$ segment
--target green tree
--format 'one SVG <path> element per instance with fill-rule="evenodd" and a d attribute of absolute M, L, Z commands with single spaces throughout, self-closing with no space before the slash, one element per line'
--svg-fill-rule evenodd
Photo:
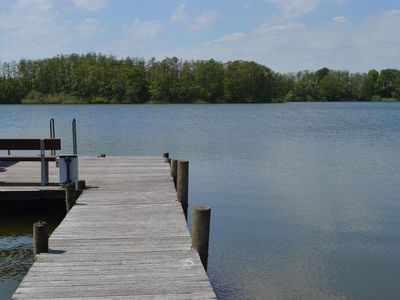
<path fill-rule="evenodd" d="M 386 69 L 381 71 L 371 70 L 367 73 L 351 73 L 344 71 L 337 71 L 322 68 L 314 72 L 307 71 L 299 72 L 295 75 L 275 73 L 266 66 L 250 61 L 232 61 L 224 63 L 213 60 L 183 61 L 175 57 L 159 60 L 153 59 L 147 61 L 136 58 L 121 59 L 96 53 L 61 55 L 50 58 L 34 60 L 23 59 L 18 62 L 0 62 L 0 103 L 18 103 L 25 99 L 41 102 L 59 103 L 65 101 L 142 103 L 147 101 L 178 102 L 185 103 L 199 100 L 209 102 L 256 102 L 287 101 L 311 101 L 370 100 L 379 97 L 400 99 L 400 71 L 395 69 Z"/>
<path fill-rule="evenodd" d="M 333 71 L 331 70 L 319 83 L 320 94 L 323 100 L 334 101 L 349 100 L 351 99 L 349 91 L 349 73 L 346 71 Z"/>
<path fill-rule="evenodd" d="M 173 57 L 171 58 L 166 58 L 160 62 L 157 62 L 154 58 L 149 62 L 148 66 L 149 90 L 151 100 L 166 102 L 173 102 L 177 101 L 178 97 L 179 89 L 178 82 L 180 66 L 180 63 L 177 57 Z"/>
<path fill-rule="evenodd" d="M 296 79 L 294 75 L 292 74 L 286 74 L 274 73 L 273 76 L 273 82 L 271 88 L 272 88 L 273 96 L 272 96 L 274 100 L 279 101 L 291 101 L 295 100 L 295 96 L 294 93 L 296 86 Z"/>
<path fill-rule="evenodd" d="M 293 100 L 300 101 L 306 101 L 321 100 L 321 98 L 318 85 L 318 81 L 315 73 L 306 71 L 304 72 L 298 72 L 296 76 L 296 83 L 293 95 Z"/>
<path fill-rule="evenodd" d="M 191 102 L 194 100 L 198 100 L 200 99 L 197 92 L 196 88 L 195 77 L 195 63 L 191 62 L 185 61 L 182 65 L 179 78 L 178 90 L 178 94 L 177 96 L 180 102 Z"/>
<path fill-rule="evenodd" d="M 379 77 L 377 81 L 377 85 L 379 93 L 380 96 L 386 98 L 391 98 L 395 96 L 395 92 L 396 86 L 397 81 L 400 76 L 400 71 L 395 69 L 385 69 L 380 72 L 380 73 Z"/>
<path fill-rule="evenodd" d="M 224 97 L 227 102 L 268 102 L 272 101 L 273 91 L 272 87 L 273 81 L 273 74 L 270 69 L 262 65 L 260 65 L 254 62 L 242 61 L 233 61 L 226 64 L 224 76 Z"/>
<path fill-rule="evenodd" d="M 123 81 L 125 92 L 125 100 L 129 102 L 140 103 L 146 102 L 149 98 L 147 77 L 146 68 L 146 62 L 142 59 L 135 59 L 127 58 L 124 62 L 122 66 L 122 73 L 124 77 Z"/>
<path fill-rule="evenodd" d="M 223 95 L 224 83 L 224 68 L 222 63 L 217 62 L 214 60 L 210 60 L 206 61 L 199 61 L 194 64 L 195 66 L 194 76 L 195 80 L 194 82 L 195 94 L 196 98 L 199 99 L 211 102 L 214 102 L 219 99 L 222 99 Z"/>

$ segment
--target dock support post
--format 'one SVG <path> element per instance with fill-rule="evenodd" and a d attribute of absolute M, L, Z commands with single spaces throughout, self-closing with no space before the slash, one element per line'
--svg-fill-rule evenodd
<path fill-rule="evenodd" d="M 170 168 L 171 168 L 171 172 L 170 172 L 174 182 L 175 188 L 176 190 L 177 184 L 177 168 L 178 160 L 174 159 L 171 159 L 171 163 Z"/>
<path fill-rule="evenodd" d="M 188 198 L 188 188 L 189 166 L 189 162 L 185 160 L 179 160 L 177 164 L 177 198 L 179 202 L 181 202 L 182 207 L 185 215 L 186 220 L 187 220 Z"/>
<path fill-rule="evenodd" d="M 34 260 L 36 259 L 36 255 L 40 254 L 41 253 L 47 253 L 49 252 L 48 241 L 49 236 L 48 225 L 46 222 L 42 221 L 38 221 L 33 224 L 33 252 Z"/>
<path fill-rule="evenodd" d="M 162 154 L 164 155 L 163 156 L 165 160 L 163 161 L 168 162 L 169 162 L 169 153 L 167 152 Z"/>
<path fill-rule="evenodd" d="M 211 208 L 206 206 L 195 206 L 193 210 L 192 227 L 192 248 L 196 250 L 199 254 L 201 260 L 205 270 L 207 271 L 208 256 L 209 240 L 210 220 L 211 212 Z"/>
<path fill-rule="evenodd" d="M 66 211 L 68 213 L 70 211 L 75 204 L 76 202 L 76 195 L 75 184 L 74 184 L 69 183 L 64 186 L 65 188 L 65 193 Z"/>

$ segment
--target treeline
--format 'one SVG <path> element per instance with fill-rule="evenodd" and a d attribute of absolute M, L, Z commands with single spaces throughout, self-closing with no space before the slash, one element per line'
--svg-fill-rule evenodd
<path fill-rule="evenodd" d="M 266 66 L 249 61 L 232 61 L 224 63 L 213 60 L 186 61 L 174 57 L 161 60 L 152 59 L 147 61 L 137 58 L 118 59 L 112 56 L 91 53 L 83 55 L 60 55 L 52 58 L 36 60 L 23 59 L 18 62 L 0 62 L 0 103 L 144 103 L 148 102 L 169 103 L 189 103 L 196 102 L 219 103 L 305 101 L 367 101 L 385 99 L 400 99 L 400 70 L 388 69 L 380 71 L 372 70 L 367 73 L 352 73 L 323 68 L 315 72 L 306 71 L 295 74 L 282 74 L 274 72 Z"/>

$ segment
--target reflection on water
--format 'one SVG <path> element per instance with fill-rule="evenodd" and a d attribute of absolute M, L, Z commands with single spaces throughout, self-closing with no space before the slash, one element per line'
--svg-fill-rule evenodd
<path fill-rule="evenodd" d="M 49 215 L 38 213 L 34 214 L 12 215 L 3 211 L 0 215 L 0 299 L 9 299 L 32 264 L 32 226 L 35 221 L 40 220 L 46 220 L 49 224 L 52 231 L 55 228 L 63 218 L 63 214 L 55 214 Z"/>
<path fill-rule="evenodd" d="M 354 299 L 358 300 L 400 299 L 400 158 L 400 103 L 291 103 L 272 105 L 152 105 L 2 106 L 0 112 L 0 137 L 42 136 L 48 134 L 48 120 L 55 117 L 57 134 L 62 140 L 63 152 L 71 152 L 71 119 L 76 118 L 78 122 L 78 147 L 81 154 L 96 155 L 103 153 L 110 155 L 157 155 L 169 151 L 172 157 L 183 158 L 190 160 L 189 205 L 205 204 L 212 207 L 211 235 L 208 272 L 219 299 L 270 299 L 274 300 L 299 299 Z M 23 245 L 26 240 L 20 239 L 18 244 Z M 31 221 L 28 228 L 25 232 L 30 233 Z M 24 251 L 14 250 L 22 256 Z"/>

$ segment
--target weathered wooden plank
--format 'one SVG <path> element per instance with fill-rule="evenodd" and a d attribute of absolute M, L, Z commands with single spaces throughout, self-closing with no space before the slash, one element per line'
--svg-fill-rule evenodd
<path fill-rule="evenodd" d="M 37 256 L 37 261 L 49 262 L 53 261 L 57 262 L 88 261 L 104 261 L 108 260 L 117 261 L 135 261 L 139 263 L 153 263 L 157 264 L 163 262 L 175 261 L 178 264 L 187 265 L 191 265 L 198 262 L 201 263 L 196 251 L 191 250 L 183 251 L 153 251 L 137 253 L 133 254 L 128 252 L 106 253 L 97 252 L 77 255 L 71 255 L 67 252 L 59 252 L 56 254 L 47 254 L 43 253 Z"/>
<path fill-rule="evenodd" d="M 118 296 L 112 296 L 112 300 L 127 300 L 125 299 L 134 300 L 182 300 L 195 299 L 199 300 L 212 299 L 216 299 L 215 293 L 211 292 L 189 292 L 191 293 L 179 294 L 166 294 L 166 293 L 155 295 L 157 294 L 149 295 L 140 295 Z M 110 299 L 110 296 L 100 296 L 92 297 L 94 296 L 86 297 L 81 297 L 68 297 L 66 298 L 62 297 L 58 297 L 57 300 L 99 300 Z M 54 300 L 54 298 L 45 298 L 41 297 L 40 300 Z M 12 299 L 30 299 L 29 297 L 25 298 L 20 297 L 16 298 L 13 297 Z"/>
<path fill-rule="evenodd" d="M 189 265 L 186 260 L 174 260 L 168 261 L 162 260 L 158 260 L 158 264 L 154 266 L 154 263 L 140 263 L 136 261 L 124 261 L 120 264 L 115 263 L 115 261 L 105 261 L 103 262 L 99 261 L 95 262 L 91 261 L 87 261 L 82 263 L 72 262 L 67 265 L 62 262 L 48 262 L 36 263 L 29 271 L 29 275 L 25 279 L 27 280 L 36 274 L 41 274 L 41 276 L 48 274 L 55 278 L 66 275 L 83 276 L 92 272 L 97 272 L 108 271 L 112 274 L 118 275 L 120 271 L 126 271 L 120 274 L 134 274 L 139 273 L 143 274 L 156 273 L 177 273 L 183 270 L 191 270 L 190 275 L 196 274 L 205 276 L 204 271 L 200 268 L 198 268 L 198 262 L 194 262 Z"/>
<path fill-rule="evenodd" d="M 212 290 L 208 281 L 192 281 L 188 280 L 186 281 L 174 281 L 142 282 L 127 283 L 109 282 L 99 283 L 96 285 L 78 285 L 79 283 L 66 286 L 51 285 L 43 287 L 27 287 L 21 286 L 15 293 L 13 297 L 17 299 L 34 299 L 68 297 L 77 297 L 106 296 L 112 297 L 116 296 L 139 295 L 158 295 L 175 293 L 176 294 L 195 293 L 203 292 L 210 293 Z"/>

